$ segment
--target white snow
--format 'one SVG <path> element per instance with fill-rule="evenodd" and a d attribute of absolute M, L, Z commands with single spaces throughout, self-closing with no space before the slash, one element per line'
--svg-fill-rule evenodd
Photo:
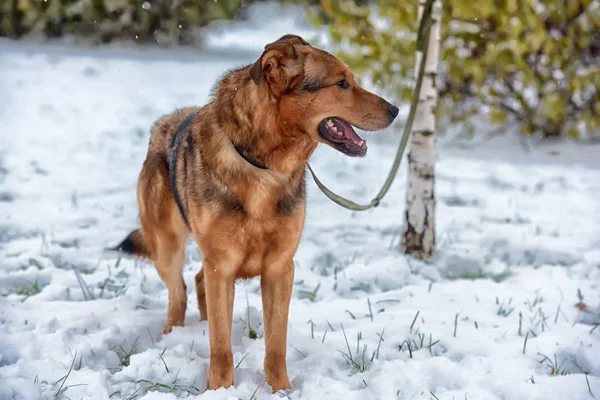
<path fill-rule="evenodd" d="M 288 367 L 293 389 L 286 395 L 293 399 L 500 399 L 600 399 L 600 318 L 600 167 L 598 145 L 537 145 L 526 154 L 517 141 L 500 139 L 461 149 L 447 140 L 439 141 L 436 171 L 438 258 L 430 265 L 411 260 L 397 251 L 405 189 L 405 168 L 379 208 L 361 213 L 350 212 L 328 201 L 310 179 L 306 230 L 296 256 L 296 275 L 288 333 Z M 297 27 L 294 12 L 281 12 L 283 20 L 273 28 L 257 13 L 249 23 L 216 29 L 205 52 L 180 50 L 84 49 L 6 42 L 0 45 L 0 399 L 37 399 L 61 398 L 79 399 L 277 399 L 263 380 L 262 315 L 258 279 L 237 284 L 233 331 L 235 387 L 206 392 L 209 348 L 207 322 L 199 322 L 193 281 L 203 259 L 190 241 L 185 274 L 189 297 L 186 325 L 162 335 L 167 308 L 167 290 L 151 265 L 104 252 L 137 226 L 136 180 L 145 155 L 150 125 L 156 118 L 178 107 L 204 103 L 215 80 L 226 70 L 254 60 L 265 43 Z M 385 180 L 401 130 L 401 120 L 396 128 L 369 135 L 369 153 L 365 159 L 349 159 L 327 147 L 319 148 L 311 162 L 325 183 L 345 196 L 367 203 Z M 248 51 L 226 50 L 235 42 Z M 580 293 L 587 310 L 576 308 Z M 258 335 L 258 340 L 249 338 L 249 327 Z M 558 374 L 550 374 L 556 359 Z M 347 362 L 350 351 L 356 367 Z"/>

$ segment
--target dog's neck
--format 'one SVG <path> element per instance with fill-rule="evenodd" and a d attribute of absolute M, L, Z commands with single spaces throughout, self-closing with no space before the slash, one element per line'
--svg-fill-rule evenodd
<path fill-rule="evenodd" d="M 246 68 L 231 73 L 220 82 L 216 88 L 213 106 L 216 107 L 218 119 L 217 123 L 222 130 L 229 138 L 236 149 L 247 162 L 281 174 L 290 174 L 299 169 L 304 167 L 310 156 L 317 146 L 317 142 L 312 139 L 308 134 L 301 132 L 295 127 L 279 118 L 279 102 L 272 97 L 266 87 L 257 86 L 252 80 Z"/>

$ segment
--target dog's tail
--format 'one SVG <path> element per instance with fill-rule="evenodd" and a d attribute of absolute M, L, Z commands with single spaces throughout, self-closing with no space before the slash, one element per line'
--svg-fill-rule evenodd
<path fill-rule="evenodd" d="M 131 255 L 143 258 L 151 259 L 151 255 L 148 246 L 141 229 L 136 229 L 129 234 L 123 241 L 110 250 L 115 250 Z"/>

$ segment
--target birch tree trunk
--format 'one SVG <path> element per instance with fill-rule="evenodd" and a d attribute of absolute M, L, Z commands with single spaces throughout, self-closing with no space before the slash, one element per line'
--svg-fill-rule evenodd
<path fill-rule="evenodd" d="M 435 114 L 437 103 L 437 95 L 436 82 L 439 54 L 441 7 L 441 0 L 434 0 L 432 11 L 432 24 L 428 47 L 427 60 L 419 100 L 411 133 L 410 151 L 408 155 L 408 176 L 404 219 L 403 224 L 401 246 L 404 253 L 420 259 L 431 259 L 435 252 L 435 201 L 434 182 L 435 150 L 434 146 Z M 417 51 L 416 58 L 416 68 L 417 74 L 423 54 Z M 422 16 L 425 0 L 419 0 L 419 20 Z"/>

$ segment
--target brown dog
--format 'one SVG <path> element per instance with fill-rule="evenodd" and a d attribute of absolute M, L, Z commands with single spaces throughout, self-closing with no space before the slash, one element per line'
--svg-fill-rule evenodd
<path fill-rule="evenodd" d="M 290 388 L 286 365 L 286 344 L 288 313 L 294 274 L 293 258 L 300 240 L 305 218 L 305 165 L 319 143 L 325 143 L 349 156 L 365 156 L 367 145 L 355 132 L 352 125 L 364 130 L 379 130 L 388 127 L 398 114 L 398 108 L 360 86 L 354 81 L 352 72 L 337 58 L 310 45 L 298 36 L 286 35 L 266 46 L 263 53 L 255 63 L 230 72 L 216 84 L 211 101 L 203 107 L 182 109 L 162 118 L 153 125 L 146 159 L 139 176 L 138 197 L 141 228 L 132 232 L 117 248 L 126 253 L 148 258 L 153 261 L 169 292 L 168 316 L 164 332 L 169 333 L 173 326 L 183 326 L 187 299 L 182 272 L 185 242 L 192 234 L 203 254 L 203 268 L 196 276 L 196 288 L 201 320 L 208 319 L 210 342 L 210 366 L 208 388 L 230 387 L 233 383 L 233 358 L 231 348 L 231 336 L 235 280 L 260 276 L 264 318 L 266 353 L 264 361 L 265 376 L 273 391 Z"/>

